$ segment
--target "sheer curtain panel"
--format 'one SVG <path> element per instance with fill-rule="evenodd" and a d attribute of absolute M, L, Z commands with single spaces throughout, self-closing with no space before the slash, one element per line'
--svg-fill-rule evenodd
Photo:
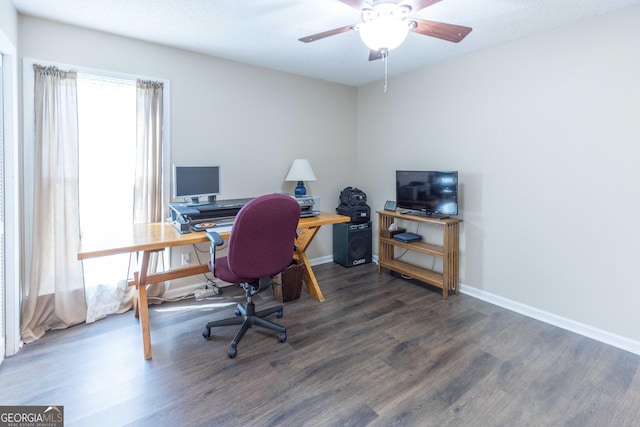
<path fill-rule="evenodd" d="M 24 342 L 31 342 L 39 338 L 49 329 L 59 329 L 83 322 L 86 316 L 86 308 L 81 261 L 76 260 L 80 240 L 78 194 L 78 134 L 77 109 L 76 73 L 34 64 L 35 116 L 34 202 L 32 256 L 30 279 L 23 292 L 21 337 Z"/>
<path fill-rule="evenodd" d="M 134 224 L 164 221 L 162 179 L 163 151 L 162 147 L 163 133 L 163 82 L 137 80 L 136 110 L 137 130 L 136 151 L 136 167 L 134 189 Z M 148 292 L 149 297 L 162 297 L 165 292 L 164 286 L 158 285 L 150 285 Z M 161 253 L 155 252 L 151 257 L 149 263 L 149 273 L 157 272 Z"/>

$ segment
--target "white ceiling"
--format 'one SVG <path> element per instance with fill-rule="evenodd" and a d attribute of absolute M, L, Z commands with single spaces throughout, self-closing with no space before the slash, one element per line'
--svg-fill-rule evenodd
<path fill-rule="evenodd" d="M 381 80 L 384 75 L 384 62 L 368 60 L 369 50 L 362 43 L 356 30 L 306 44 L 297 40 L 301 37 L 360 22 L 360 12 L 338 0 L 44 0 L 12 0 L 20 13 L 142 40 L 189 50 L 226 59 L 353 86 L 359 86 Z M 473 31 L 458 44 L 410 32 L 406 41 L 389 55 L 388 67 L 389 77 L 437 62 L 476 51 L 626 7 L 640 4 L 640 0 L 443 0 L 411 15 L 414 17 L 472 27 Z"/>

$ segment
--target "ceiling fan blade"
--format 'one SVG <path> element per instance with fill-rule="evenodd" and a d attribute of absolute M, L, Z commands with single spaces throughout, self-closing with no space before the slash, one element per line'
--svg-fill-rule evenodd
<path fill-rule="evenodd" d="M 411 7 L 413 13 L 432 5 L 441 1 L 442 0 L 405 0 L 400 3 L 402 5 L 407 5 Z"/>
<path fill-rule="evenodd" d="M 419 19 L 411 19 L 416 23 L 416 27 L 410 30 L 410 31 L 421 34 L 457 43 L 466 37 L 472 30 L 472 28 L 463 26 Z"/>
<path fill-rule="evenodd" d="M 370 52 L 369 57 L 369 61 L 372 61 L 377 60 L 382 58 L 382 54 L 379 50 L 375 50 L 371 49 Z"/>
<path fill-rule="evenodd" d="M 299 41 L 307 43 L 315 41 L 331 36 L 343 33 L 355 29 L 356 24 L 346 26 L 326 31 L 316 34 L 300 38 Z"/>

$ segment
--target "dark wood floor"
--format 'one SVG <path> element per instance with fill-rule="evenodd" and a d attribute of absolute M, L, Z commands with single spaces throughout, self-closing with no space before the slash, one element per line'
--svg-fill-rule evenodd
<path fill-rule="evenodd" d="M 153 360 L 144 361 L 138 324 L 131 312 L 61 331 L 52 331 L 0 364 L 0 405 L 64 405 L 66 426 L 335 426 L 640 426 L 640 357 L 460 294 L 443 301 L 437 291 L 387 274 L 378 275 L 374 263 L 348 269 L 332 263 L 314 267 L 326 299 L 323 304 L 309 298 L 304 289 L 301 299 L 286 303 L 284 319 L 277 320 L 289 329 L 286 343 L 278 343 L 277 334 L 252 328 L 240 343 L 236 359 L 227 358 L 227 347 L 237 328 L 232 326 L 214 330 L 215 337 L 209 342 L 200 335 L 206 320 L 231 316 L 232 308 L 215 308 L 213 303 L 238 301 L 239 288 L 227 289 L 223 299 L 166 304 L 150 307 Z M 267 292 L 257 299 L 263 306 L 275 303 Z"/>

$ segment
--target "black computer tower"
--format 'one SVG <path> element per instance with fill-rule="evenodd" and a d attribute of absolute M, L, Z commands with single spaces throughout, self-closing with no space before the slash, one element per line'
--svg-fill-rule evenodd
<path fill-rule="evenodd" d="M 364 223 L 341 223 L 333 225 L 333 256 L 334 262 L 349 267 L 372 262 L 372 221 Z"/>

